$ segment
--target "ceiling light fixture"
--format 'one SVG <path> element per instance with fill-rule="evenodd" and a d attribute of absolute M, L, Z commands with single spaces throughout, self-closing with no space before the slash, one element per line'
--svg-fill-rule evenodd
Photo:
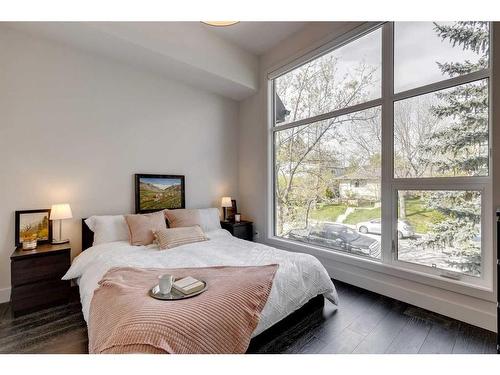
<path fill-rule="evenodd" d="M 210 26 L 221 27 L 231 26 L 236 24 L 240 22 L 238 21 L 200 21 L 203 23 Z"/>

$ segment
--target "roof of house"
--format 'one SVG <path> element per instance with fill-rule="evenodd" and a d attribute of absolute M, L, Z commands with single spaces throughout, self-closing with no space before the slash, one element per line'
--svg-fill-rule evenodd
<path fill-rule="evenodd" d="M 334 178 L 340 180 L 381 180 L 381 173 L 380 168 L 369 166 L 360 166 L 354 170 Z"/>
<path fill-rule="evenodd" d="M 290 114 L 290 111 L 286 109 L 281 99 L 277 93 L 275 95 L 275 122 L 277 123 L 281 123 L 285 121 L 286 117 L 286 116 Z"/>

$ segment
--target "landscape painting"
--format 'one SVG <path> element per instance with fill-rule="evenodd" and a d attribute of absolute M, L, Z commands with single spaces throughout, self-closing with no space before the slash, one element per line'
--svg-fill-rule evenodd
<path fill-rule="evenodd" d="M 51 239 L 51 223 L 49 219 L 50 215 L 50 209 L 41 209 L 39 210 L 17 211 L 15 213 L 15 242 L 16 246 L 20 245 L 25 240 L 32 240 L 36 239 L 40 243 L 49 242 Z"/>
<path fill-rule="evenodd" d="M 146 213 L 166 209 L 176 209 L 185 207 L 185 180 L 184 176 L 176 175 L 163 175 L 141 174 L 135 174 L 135 181 L 136 205 L 136 213 Z"/>

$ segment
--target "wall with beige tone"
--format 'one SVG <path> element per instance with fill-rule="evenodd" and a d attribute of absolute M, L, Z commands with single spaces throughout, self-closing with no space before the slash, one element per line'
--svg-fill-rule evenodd
<path fill-rule="evenodd" d="M 160 77 L 108 59 L 0 26 L 0 88 L 0 243 L 0 302 L 8 300 L 10 292 L 10 257 L 14 243 L 14 210 L 50 207 L 51 203 L 68 202 L 72 206 L 74 219 L 64 222 L 64 234 L 72 240 L 74 255 L 80 251 L 80 218 L 95 214 L 109 214 L 128 213 L 134 210 L 134 173 L 182 174 L 186 176 L 186 202 L 188 207 L 220 206 L 220 196 L 228 195 L 236 197 L 238 192 L 237 153 L 238 125 L 238 105 L 234 101 Z"/>

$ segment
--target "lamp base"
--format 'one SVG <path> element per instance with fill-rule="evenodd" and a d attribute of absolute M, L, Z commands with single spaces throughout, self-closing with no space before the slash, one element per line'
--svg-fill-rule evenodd
<path fill-rule="evenodd" d="M 62 244 L 69 243 L 69 239 L 65 239 L 63 240 L 52 240 L 52 242 L 51 243 L 55 245 L 56 244 Z"/>

